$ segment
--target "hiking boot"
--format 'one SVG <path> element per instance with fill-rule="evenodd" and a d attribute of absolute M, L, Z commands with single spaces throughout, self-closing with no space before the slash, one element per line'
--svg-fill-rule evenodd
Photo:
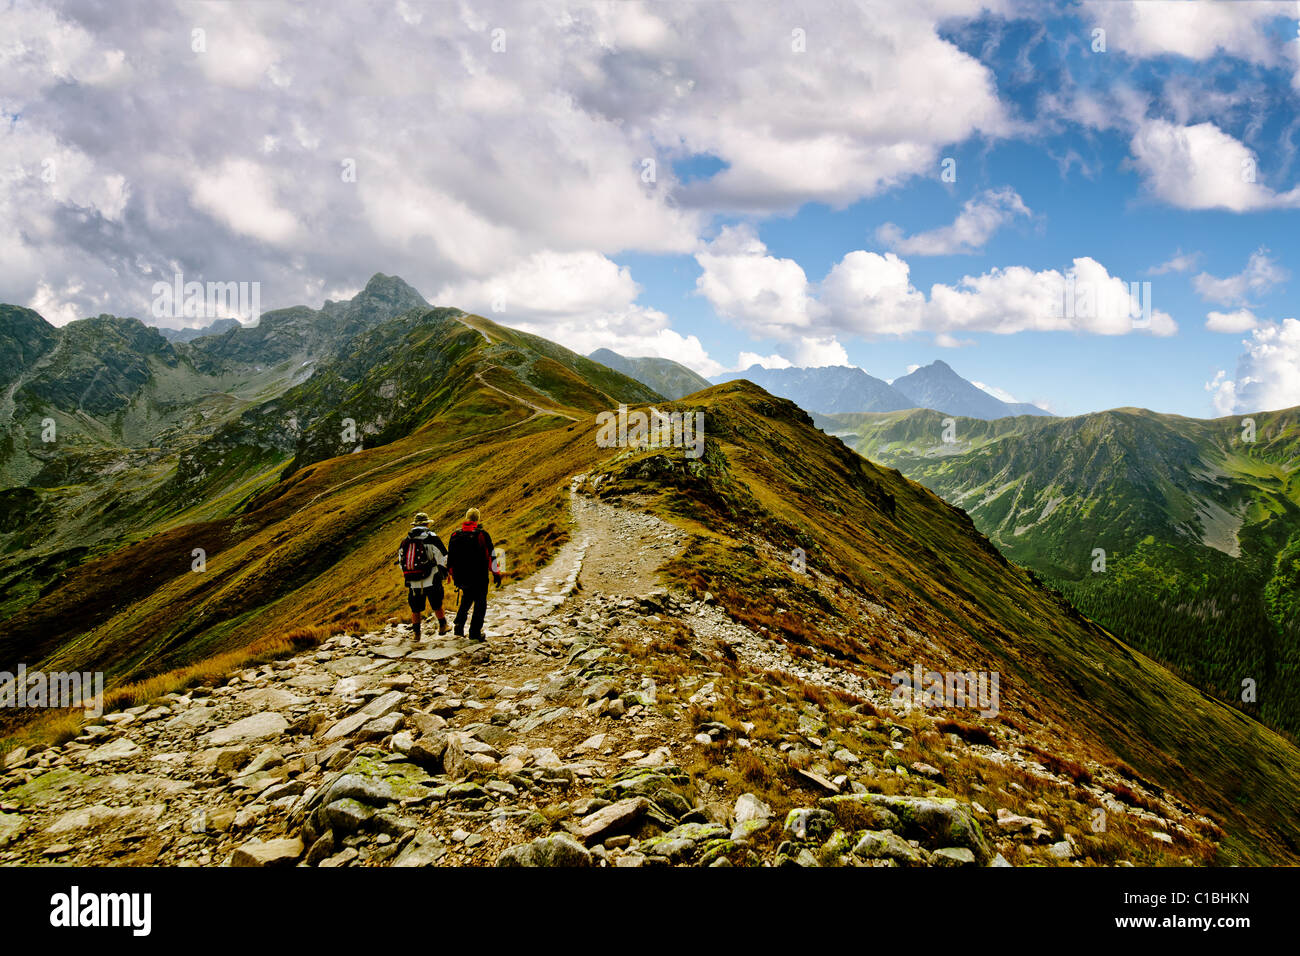
<path fill-rule="evenodd" d="M 438 633 L 440 636 L 446 634 L 450 629 L 449 625 L 447 624 L 445 620 L 439 620 L 438 625 Z"/>
<path fill-rule="evenodd" d="M 469 635 L 469 640 L 475 642 L 485 642 L 486 638 L 483 634 L 473 634 Z"/>

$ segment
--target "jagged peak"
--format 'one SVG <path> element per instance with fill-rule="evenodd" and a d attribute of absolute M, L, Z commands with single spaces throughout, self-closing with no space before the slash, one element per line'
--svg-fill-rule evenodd
<path fill-rule="evenodd" d="M 925 372 L 941 373 L 953 376 L 960 377 L 951 366 L 941 359 L 936 359 L 927 365 L 919 367 L 909 374 L 915 374 Z"/>
<path fill-rule="evenodd" d="M 426 299 L 412 286 L 399 276 L 380 273 L 375 273 L 368 281 L 360 293 L 353 298 L 354 303 L 358 298 L 368 298 L 383 297 L 387 298 L 402 297 L 414 299 L 425 305 L 429 305 Z"/>

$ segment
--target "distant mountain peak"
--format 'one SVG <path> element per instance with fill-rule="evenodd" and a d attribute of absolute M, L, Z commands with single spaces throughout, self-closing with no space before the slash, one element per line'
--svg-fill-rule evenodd
<path fill-rule="evenodd" d="M 408 291 L 417 295 L 420 295 L 412 286 L 400 277 L 376 272 L 367 282 L 362 293 L 374 294 L 383 291 L 399 290 Z"/>
<path fill-rule="evenodd" d="M 206 336 L 223 334 L 229 330 L 242 327 L 242 323 L 236 319 L 227 317 L 217 319 L 205 326 L 199 327 L 176 329 L 158 326 L 157 331 L 170 342 L 177 343 L 187 343 Z"/>
<path fill-rule="evenodd" d="M 775 369 L 754 365 L 744 371 L 725 374 L 714 379 L 718 384 L 740 378 L 748 379 L 774 395 L 790 399 L 807 411 L 824 412 L 893 411 L 912 407 L 914 403 L 887 383 L 854 366 L 831 366 L 819 368 L 790 367 Z"/>
<path fill-rule="evenodd" d="M 368 281 L 365 286 L 351 301 L 353 305 L 377 301 L 400 304 L 409 303 L 406 308 L 427 307 L 430 305 L 419 292 L 402 278 L 381 273 L 376 273 Z"/>
<path fill-rule="evenodd" d="M 1030 404 L 1006 402 L 964 378 L 941 359 L 936 359 L 928 365 L 918 368 L 906 375 L 894 380 L 893 387 L 908 397 L 915 405 L 955 415 L 987 420 L 1016 415 L 1050 415 L 1046 411 Z"/>

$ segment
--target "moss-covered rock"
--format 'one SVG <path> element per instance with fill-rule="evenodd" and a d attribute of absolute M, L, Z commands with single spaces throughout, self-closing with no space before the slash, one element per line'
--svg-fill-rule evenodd
<path fill-rule="evenodd" d="M 697 866 L 710 866 L 723 859 L 733 862 L 730 858 L 743 848 L 728 839 L 714 839 L 701 844 L 699 848 L 700 854 L 697 862 Z"/>
<path fill-rule="evenodd" d="M 56 801 L 65 793 L 69 791 L 85 793 L 100 781 L 88 775 L 65 767 L 51 770 L 22 785 L 5 792 L 5 802 L 28 806 L 42 806 Z"/>
<path fill-rule="evenodd" d="M 591 852 L 567 834 L 554 834 L 552 836 L 509 848 L 497 860 L 497 867 L 585 867 L 593 865 Z"/>
<path fill-rule="evenodd" d="M 853 836 L 845 830 L 836 830 L 821 848 L 821 854 L 824 860 L 836 860 L 840 857 L 851 852 L 855 844 Z"/>
<path fill-rule="evenodd" d="M 784 832 L 793 840 L 821 843 L 830 837 L 836 823 L 835 815 L 826 809 L 810 808 L 796 808 L 789 811 L 784 824 Z"/>
<path fill-rule="evenodd" d="M 869 831 L 861 835 L 853 850 L 854 855 L 866 860 L 886 859 L 905 866 L 921 865 L 925 862 L 919 851 L 892 831 Z"/>
<path fill-rule="evenodd" d="M 857 794 L 825 798 L 819 803 L 836 815 L 845 814 L 850 816 L 861 811 L 861 807 L 883 807 L 892 813 L 901 823 L 903 835 L 910 839 L 916 839 L 929 848 L 952 847 L 965 847 L 971 851 L 981 865 L 989 860 L 991 852 L 971 806 L 953 798 L 923 797 L 876 794 Z"/>

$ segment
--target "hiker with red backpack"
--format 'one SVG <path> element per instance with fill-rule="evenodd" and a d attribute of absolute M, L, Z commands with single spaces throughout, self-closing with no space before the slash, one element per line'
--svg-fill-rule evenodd
<path fill-rule="evenodd" d="M 447 575 L 448 553 L 437 534 L 428 528 L 429 518 L 423 511 L 414 516 L 411 529 L 399 548 L 398 563 L 401 567 L 408 587 L 408 603 L 412 612 L 412 629 L 417 642 L 421 637 L 422 613 L 427 602 L 438 621 L 438 634 L 445 634 L 448 630 L 443 607 L 443 579 Z"/>
<path fill-rule="evenodd" d="M 482 630 L 486 609 L 489 573 L 500 588 L 502 578 L 499 565 L 494 558 L 494 548 L 490 535 L 479 523 L 479 510 L 470 507 L 460 529 L 452 534 L 448 542 L 448 577 L 461 592 L 459 607 L 456 614 L 454 632 L 456 636 L 463 636 L 467 616 L 472 603 L 473 613 L 469 621 L 469 640 L 484 641 Z"/>

